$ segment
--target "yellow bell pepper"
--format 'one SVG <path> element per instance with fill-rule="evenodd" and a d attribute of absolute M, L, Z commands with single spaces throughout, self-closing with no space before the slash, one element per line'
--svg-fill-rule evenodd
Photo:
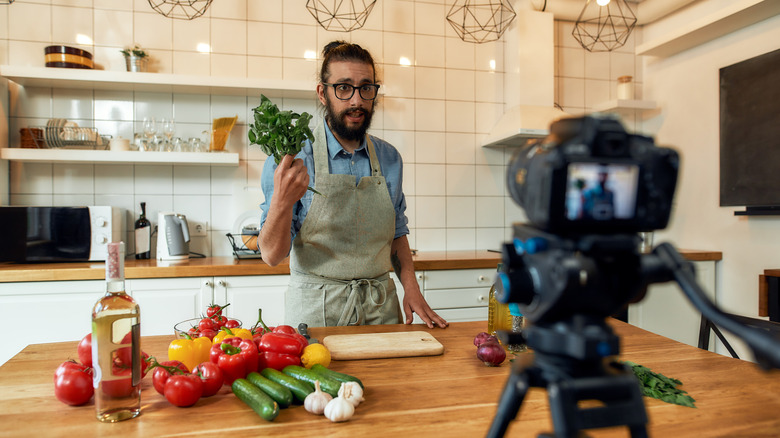
<path fill-rule="evenodd" d="M 250 330 L 242 328 L 231 328 L 223 327 L 217 334 L 213 339 L 213 344 L 219 344 L 225 339 L 234 337 L 238 337 L 242 339 L 252 340 L 253 336 Z"/>
<path fill-rule="evenodd" d="M 199 364 L 210 360 L 210 350 L 213 342 L 207 337 L 199 337 L 192 339 L 175 339 L 169 344 L 168 351 L 168 360 L 177 360 L 185 364 L 190 372 Z"/>

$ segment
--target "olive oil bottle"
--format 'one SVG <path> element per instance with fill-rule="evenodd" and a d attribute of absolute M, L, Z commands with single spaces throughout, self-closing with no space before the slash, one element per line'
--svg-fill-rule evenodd
<path fill-rule="evenodd" d="M 140 325 L 140 309 L 136 302 L 125 291 L 124 270 L 125 242 L 110 242 L 108 246 L 108 255 L 106 261 L 106 293 L 95 305 L 92 312 L 92 351 L 94 371 L 93 381 L 96 413 L 97 419 L 103 422 L 116 422 L 136 417 L 140 414 L 141 372 Z"/>
<path fill-rule="evenodd" d="M 508 305 L 499 301 L 496 296 L 496 283 L 494 282 L 489 291 L 488 308 L 488 333 L 495 336 L 498 331 L 512 331 L 512 317 Z M 498 263 L 497 271 L 502 270 L 502 264 Z"/>

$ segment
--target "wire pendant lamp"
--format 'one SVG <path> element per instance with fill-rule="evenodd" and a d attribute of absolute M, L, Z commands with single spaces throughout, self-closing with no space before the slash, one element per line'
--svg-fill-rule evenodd
<path fill-rule="evenodd" d="M 461 39 L 466 42 L 481 43 L 495 41 L 499 39 L 517 15 L 508 0 L 456 0 L 447 15 L 447 20 Z"/>
<path fill-rule="evenodd" d="M 348 1 L 344 0 L 307 0 L 306 7 L 318 23 L 325 29 L 329 31 L 334 31 L 349 32 L 360 28 L 364 26 L 367 19 L 377 0 L 352 0 Z"/>
<path fill-rule="evenodd" d="M 190 20 L 202 16 L 206 11 L 212 2 L 212 0 L 148 0 L 152 8 L 157 12 L 168 18 Z"/>
<path fill-rule="evenodd" d="M 636 17 L 625 0 L 587 0 L 585 6 L 581 12 L 575 24 L 572 34 L 577 41 L 587 50 L 593 52 L 611 51 L 624 45 L 635 26 L 637 21 Z"/>
<path fill-rule="evenodd" d="M 6 4 L 9 5 L 15 1 L 13 0 L 0 0 L 0 5 Z"/>

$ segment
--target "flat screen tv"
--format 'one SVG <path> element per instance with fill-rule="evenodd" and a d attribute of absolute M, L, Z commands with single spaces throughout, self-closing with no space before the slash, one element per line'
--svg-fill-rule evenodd
<path fill-rule="evenodd" d="M 720 69 L 720 206 L 746 206 L 746 211 L 738 211 L 734 214 L 780 214 L 780 49 L 779 49 Z"/>

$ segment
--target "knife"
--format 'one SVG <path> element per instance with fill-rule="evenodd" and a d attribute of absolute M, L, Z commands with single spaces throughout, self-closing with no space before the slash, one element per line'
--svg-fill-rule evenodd
<path fill-rule="evenodd" d="M 318 343 L 318 339 L 311 338 L 308 332 L 308 325 L 305 323 L 300 323 L 298 326 L 298 331 L 310 344 L 317 343 Z"/>

